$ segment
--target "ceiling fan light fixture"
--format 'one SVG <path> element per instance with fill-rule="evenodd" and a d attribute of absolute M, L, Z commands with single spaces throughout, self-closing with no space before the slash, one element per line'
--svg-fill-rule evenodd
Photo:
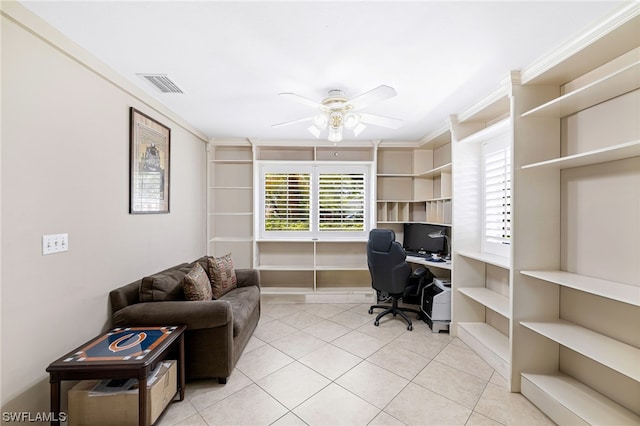
<path fill-rule="evenodd" d="M 319 115 L 314 116 L 312 122 L 316 129 L 320 131 L 325 129 L 326 128 L 328 123 L 328 119 L 326 115 L 322 114 L 317 114 Z"/>
<path fill-rule="evenodd" d="M 360 116 L 357 114 L 352 113 L 348 113 L 344 118 L 344 126 L 349 129 L 353 129 L 357 127 L 360 122 Z"/>
<path fill-rule="evenodd" d="M 309 126 L 307 130 L 316 138 L 318 139 L 320 136 L 320 130 L 314 125 Z"/>
<path fill-rule="evenodd" d="M 340 142 L 342 139 L 342 127 L 336 127 L 330 126 L 329 129 L 328 140 L 332 142 Z"/>
<path fill-rule="evenodd" d="M 328 97 L 319 102 L 314 101 L 292 93 L 280 93 L 280 96 L 286 97 L 316 109 L 316 115 L 297 120 L 281 123 L 271 127 L 280 127 L 284 125 L 311 121 L 312 125 L 308 129 L 316 138 L 320 138 L 320 134 L 328 127 L 328 140 L 335 143 L 343 140 L 343 128 L 348 128 L 356 137 L 366 129 L 367 125 L 371 125 L 396 129 L 403 123 L 399 119 L 354 111 L 374 103 L 388 99 L 397 95 L 395 89 L 385 85 L 381 85 L 352 99 L 347 98 L 342 90 L 333 89 L 328 91 Z"/>

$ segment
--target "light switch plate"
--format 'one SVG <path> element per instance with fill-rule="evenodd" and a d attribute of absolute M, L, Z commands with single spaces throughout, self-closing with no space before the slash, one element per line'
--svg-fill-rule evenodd
<path fill-rule="evenodd" d="M 42 238 L 42 251 L 43 255 L 45 255 L 68 251 L 68 234 L 63 234 L 44 235 Z"/>

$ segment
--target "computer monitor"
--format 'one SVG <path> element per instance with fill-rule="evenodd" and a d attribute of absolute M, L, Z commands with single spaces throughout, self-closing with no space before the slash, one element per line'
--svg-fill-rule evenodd
<path fill-rule="evenodd" d="M 446 249 L 446 243 L 445 238 L 431 238 L 427 235 L 440 231 L 446 232 L 446 227 L 442 226 L 419 223 L 405 223 L 404 228 L 403 247 L 407 253 L 443 253 Z"/>

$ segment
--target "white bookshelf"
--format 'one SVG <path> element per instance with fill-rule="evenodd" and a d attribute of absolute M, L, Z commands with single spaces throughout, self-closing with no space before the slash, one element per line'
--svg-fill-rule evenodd
<path fill-rule="evenodd" d="M 511 145 L 510 129 L 512 121 L 507 87 L 502 87 L 451 118 L 453 153 L 453 194 L 454 201 L 453 220 L 456 225 L 453 244 L 452 299 L 453 314 L 451 332 L 463 341 L 509 382 L 511 374 L 510 338 L 511 318 L 510 280 L 511 260 L 509 256 L 501 256 L 485 251 L 482 243 L 484 220 L 483 200 L 484 192 L 482 170 L 482 146 L 496 140 L 504 140 L 507 146 Z"/>
<path fill-rule="evenodd" d="M 640 101 L 640 49 L 638 37 L 631 37 L 640 27 L 640 6 L 628 4 L 597 27 L 568 44 L 565 52 L 555 52 L 553 60 L 542 60 L 522 70 L 521 84 L 514 88 L 514 136 L 516 147 L 522 141 L 514 171 L 516 182 L 527 184 L 515 186 L 515 256 L 512 263 L 512 388 L 518 390 L 558 424 L 640 424 L 640 336 L 637 328 L 640 317 L 640 277 L 636 259 L 640 258 L 640 160 Z M 611 250 L 598 248 L 600 240 L 610 244 Z"/>
<path fill-rule="evenodd" d="M 207 254 L 219 257 L 231 252 L 235 268 L 250 268 L 252 265 L 253 251 L 253 156 L 251 144 L 245 143 L 241 144 L 217 145 L 210 143 L 208 147 L 208 156 L 207 179 L 208 184 L 207 211 L 207 231 L 208 239 Z"/>
<path fill-rule="evenodd" d="M 382 143 L 377 149 L 377 221 L 380 225 L 399 224 L 410 222 L 426 223 L 451 227 L 452 219 L 451 175 L 452 171 L 450 131 L 443 128 L 433 135 L 427 137 L 418 144 L 413 143 L 401 144 Z"/>

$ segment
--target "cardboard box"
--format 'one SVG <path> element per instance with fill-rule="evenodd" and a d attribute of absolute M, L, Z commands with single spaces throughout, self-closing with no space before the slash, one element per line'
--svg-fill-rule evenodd
<path fill-rule="evenodd" d="M 138 425 L 138 389 L 116 393 L 96 395 L 93 390 L 100 380 L 86 380 L 80 382 L 68 392 L 68 416 L 69 426 L 91 425 L 102 426 L 113 426 Z M 177 362 L 173 360 L 166 360 L 161 363 L 155 380 L 148 386 L 147 397 L 147 425 L 153 424 L 158 418 L 165 408 L 173 399 L 177 391 Z"/>

